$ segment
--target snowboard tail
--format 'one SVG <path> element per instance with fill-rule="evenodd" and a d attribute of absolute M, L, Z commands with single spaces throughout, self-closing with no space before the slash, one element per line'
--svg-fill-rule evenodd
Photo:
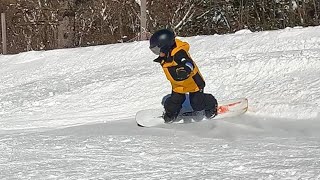
<path fill-rule="evenodd" d="M 235 99 L 223 101 L 218 102 L 218 113 L 215 117 L 207 119 L 205 119 L 201 118 L 199 121 L 199 116 L 195 116 L 195 114 L 191 111 L 185 111 L 182 109 L 180 114 L 178 115 L 177 120 L 172 123 L 189 123 L 201 121 L 201 120 L 220 119 L 224 118 L 237 116 L 242 114 L 246 112 L 248 108 L 248 100 L 245 98 L 241 98 L 239 99 Z M 136 113 L 136 121 L 139 126 L 146 127 L 150 127 L 157 126 L 165 124 L 164 120 L 162 116 L 164 110 L 162 109 L 149 109 L 145 110 L 142 110 Z"/>

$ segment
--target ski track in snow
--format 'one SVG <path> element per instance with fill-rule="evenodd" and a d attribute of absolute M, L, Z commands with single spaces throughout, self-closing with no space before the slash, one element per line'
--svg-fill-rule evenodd
<path fill-rule="evenodd" d="M 181 38 L 191 43 L 191 55 L 197 63 L 207 83 L 206 91 L 212 93 L 220 100 L 244 97 L 249 98 L 249 111 L 243 116 L 221 120 L 179 125 L 172 124 L 154 128 L 138 128 L 134 120 L 135 113 L 141 109 L 161 107 L 161 99 L 170 92 L 170 86 L 158 64 L 151 62 L 155 58 L 148 48 L 148 42 L 138 42 L 81 48 L 21 53 L 16 55 L 0 55 L 0 179 L 320 179 L 320 105 L 320 27 L 302 28 L 298 27 L 275 31 L 257 32 L 253 33 L 246 30 L 227 35 L 200 36 Z"/>
<path fill-rule="evenodd" d="M 134 126 L 134 122 L 130 119 L 116 123 L 109 123 L 79 126 L 39 133 L 8 135 L 2 136 L 0 143 L 1 154 L 0 158 L 2 162 L 0 166 L 4 173 L 0 177 L 2 179 L 28 178 L 35 179 L 89 179 L 173 179 L 201 179 L 224 178 L 228 179 L 245 178 L 257 178 L 268 179 L 289 178 L 298 179 L 319 178 L 320 162 L 314 160 L 319 158 L 319 138 L 305 138 L 299 134 L 296 138 L 290 138 L 279 135 L 278 137 L 266 137 L 256 132 L 250 132 L 256 135 L 248 138 L 248 129 L 241 132 L 229 132 L 231 136 L 225 135 L 229 126 L 223 125 L 225 121 L 215 122 L 206 122 L 202 124 L 190 125 L 186 127 L 177 125 L 171 129 L 154 128 L 141 128 Z M 219 133 L 222 138 L 211 138 L 213 132 L 218 137 L 218 132 L 214 131 L 215 128 L 220 129 L 225 126 L 226 130 Z M 257 142 L 256 137 L 263 138 Z M 129 130 L 125 125 L 131 125 Z M 243 136 L 247 138 L 238 138 Z"/>
<path fill-rule="evenodd" d="M 42 133 L 22 134 L 12 136 L 7 134 L 1 138 L 0 145 L 0 157 L 1 179 L 125 179 L 284 179 L 320 179 L 320 167 L 319 138 L 312 138 L 296 137 L 296 138 L 256 136 L 243 138 L 226 136 L 222 138 L 209 138 L 205 133 L 200 139 L 199 130 L 205 130 L 208 126 L 195 125 L 197 130 L 184 131 L 165 129 L 152 129 L 135 127 L 131 120 L 126 122 L 106 124 L 87 125 Z M 125 125 L 132 125 L 130 129 Z M 257 137 L 262 139 L 257 142 Z"/>

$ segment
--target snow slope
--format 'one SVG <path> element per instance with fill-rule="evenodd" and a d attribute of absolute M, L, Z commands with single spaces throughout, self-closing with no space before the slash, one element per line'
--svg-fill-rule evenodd
<path fill-rule="evenodd" d="M 192 57 L 197 63 L 207 83 L 206 91 L 214 94 L 217 99 L 228 99 L 246 96 L 249 100 L 249 111 L 244 116 L 222 120 L 203 122 L 190 125 L 173 125 L 150 129 L 137 127 L 134 121 L 135 112 L 142 109 L 161 107 L 161 99 L 170 92 L 170 86 L 158 64 L 151 62 L 155 58 L 148 48 L 148 42 L 138 42 L 81 48 L 22 53 L 17 55 L 0 55 L 0 179 L 260 179 L 320 179 L 320 78 L 320 27 L 297 28 L 275 31 L 257 32 L 253 33 L 246 30 L 239 31 L 234 34 L 180 38 L 190 43 Z"/>

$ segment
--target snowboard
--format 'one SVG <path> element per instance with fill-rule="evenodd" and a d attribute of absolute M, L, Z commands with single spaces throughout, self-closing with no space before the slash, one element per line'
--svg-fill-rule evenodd
<path fill-rule="evenodd" d="M 203 115 L 195 115 L 195 113 L 187 107 L 183 107 L 179 114 L 177 118 L 173 123 L 189 123 L 198 122 L 203 120 L 220 119 L 224 118 L 237 116 L 242 114 L 246 112 L 248 108 L 248 100 L 245 98 L 241 98 L 237 99 L 234 99 L 222 101 L 218 101 L 218 113 L 215 117 L 207 119 L 202 117 L 204 117 L 204 113 L 203 111 Z M 164 109 L 162 108 L 158 108 L 160 109 L 149 109 L 138 111 L 135 118 L 138 126 L 145 127 L 150 127 L 162 125 L 167 123 L 164 122 L 163 115 Z"/>

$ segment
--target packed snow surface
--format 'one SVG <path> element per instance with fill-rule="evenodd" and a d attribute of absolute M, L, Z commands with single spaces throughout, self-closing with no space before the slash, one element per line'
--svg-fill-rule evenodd
<path fill-rule="evenodd" d="M 166 79 L 159 64 L 152 62 L 155 57 L 148 48 L 148 41 L 80 48 L 28 52 L 15 55 L 0 55 L 0 179 L 320 179 L 320 27 L 296 27 L 277 31 L 253 32 L 242 30 L 233 34 L 180 38 L 191 45 L 191 55 L 198 65 L 207 85 L 205 91 L 212 94 L 219 100 L 245 97 L 249 99 L 249 112 L 239 117 L 188 124 L 174 124 L 152 128 L 137 127 L 134 118 L 137 111 L 149 108 L 161 108 L 162 98 L 171 92 L 170 84 Z"/>

